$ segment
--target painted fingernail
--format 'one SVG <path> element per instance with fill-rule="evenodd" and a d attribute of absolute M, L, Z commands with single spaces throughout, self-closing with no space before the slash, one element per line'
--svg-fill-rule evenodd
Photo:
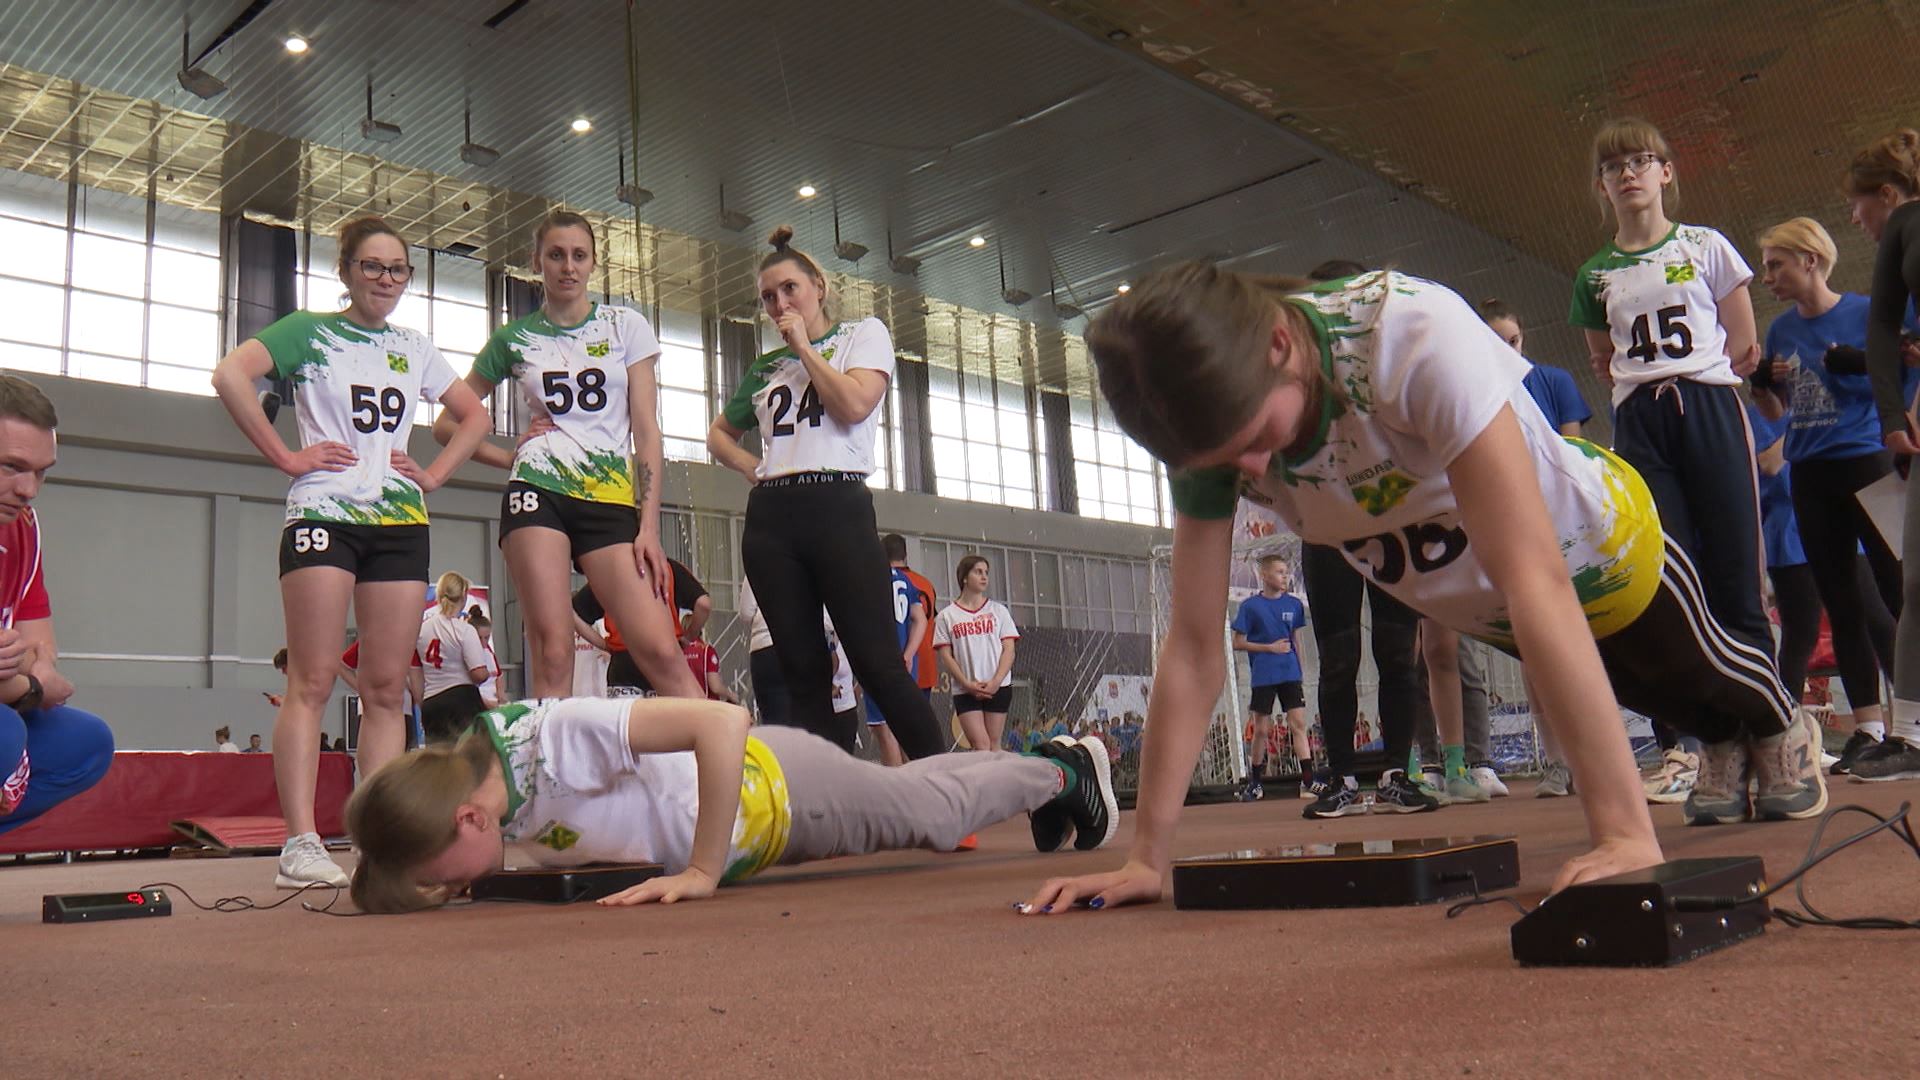
<path fill-rule="evenodd" d="M 1103 908 L 1105 904 L 1104 898 L 1096 897 L 1088 902 L 1087 906 L 1091 909 L 1097 910 Z"/>
<path fill-rule="evenodd" d="M 1051 913 L 1054 907 L 1050 904 L 1047 904 L 1041 908 L 1043 913 Z"/>

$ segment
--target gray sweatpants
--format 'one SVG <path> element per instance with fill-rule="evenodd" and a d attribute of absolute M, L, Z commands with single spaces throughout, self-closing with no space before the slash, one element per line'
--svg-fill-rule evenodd
<path fill-rule="evenodd" d="M 1462 691 L 1465 755 L 1468 765 L 1491 761 L 1489 700 L 1486 685 L 1484 645 L 1462 634 L 1457 662 Z M 1419 667 L 1421 690 L 1418 701 L 1416 733 L 1423 763 L 1438 764 L 1444 761 L 1426 684 L 1427 672 L 1423 662 Z"/>
<path fill-rule="evenodd" d="M 852 756 L 833 743 L 798 728 L 762 725 L 751 732 L 775 754 L 785 778 L 792 810 L 791 832 L 782 864 L 786 865 L 839 856 L 912 848 L 952 851 L 968 834 L 1044 805 L 1061 793 L 1063 774 L 1058 766 L 1042 758 L 998 752 L 953 752 L 913 760 L 901 767 L 890 768 Z"/>

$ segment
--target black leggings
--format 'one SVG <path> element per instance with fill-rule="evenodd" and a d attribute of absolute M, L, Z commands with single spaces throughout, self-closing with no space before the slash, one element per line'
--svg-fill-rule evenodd
<path fill-rule="evenodd" d="M 1360 658 L 1360 605 L 1363 594 L 1369 598 L 1373 655 L 1379 676 L 1378 706 L 1388 769 L 1407 767 L 1419 694 L 1416 645 L 1418 614 L 1363 577 L 1335 547 L 1303 543 L 1302 566 L 1319 659 L 1318 703 L 1331 774 L 1337 778 L 1353 773 L 1357 699 L 1356 683 Z"/>
<path fill-rule="evenodd" d="M 467 684 L 451 687 L 425 699 L 421 705 L 422 726 L 428 741 L 437 743 L 455 740 L 471 726 L 473 719 L 485 710 L 485 703 L 476 685 Z"/>
<path fill-rule="evenodd" d="M 821 615 L 823 606 L 830 615 L 856 679 L 876 703 L 908 758 L 921 758 L 944 752 L 950 743 L 901 658 L 894 620 L 888 560 L 879 540 L 870 491 L 861 479 L 783 480 L 756 485 L 749 496 L 742 542 L 744 566 L 772 637 L 790 693 L 792 723 L 854 752 L 860 723 L 858 709 L 836 715 L 832 708 L 831 661 Z"/>
<path fill-rule="evenodd" d="M 762 724 L 792 726 L 790 698 L 779 658 L 778 651 L 770 646 L 750 652 L 749 667 L 754 700 Z"/>
<path fill-rule="evenodd" d="M 1803 564 L 1769 569 L 1768 574 L 1773 586 L 1780 618 L 1781 634 L 1777 655 L 1777 666 L 1780 679 L 1790 698 L 1796 703 L 1801 702 L 1809 660 L 1817 643 L 1821 606 L 1811 565 Z"/>
<path fill-rule="evenodd" d="M 1799 531 L 1818 596 L 1828 613 L 1836 662 L 1850 702 L 1862 705 L 1878 704 L 1881 697 L 1880 672 L 1893 670 L 1895 623 L 1902 607 L 1900 563 L 1859 503 L 1855 493 L 1893 470 L 1891 453 L 1883 452 L 1850 458 L 1796 462 L 1792 465 L 1791 494 Z M 1857 553 L 1862 545 L 1867 553 L 1863 568 Z"/>

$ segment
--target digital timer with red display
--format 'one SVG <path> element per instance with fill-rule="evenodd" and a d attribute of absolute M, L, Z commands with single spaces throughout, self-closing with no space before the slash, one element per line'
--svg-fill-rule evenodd
<path fill-rule="evenodd" d="M 156 888 L 119 893 L 57 894 L 43 896 L 43 922 L 54 923 L 93 922 L 142 917 L 171 915 L 171 902 L 164 890 Z"/>

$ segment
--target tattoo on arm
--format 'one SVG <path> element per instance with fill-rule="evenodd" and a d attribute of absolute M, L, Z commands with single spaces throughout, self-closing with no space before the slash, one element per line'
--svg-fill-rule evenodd
<path fill-rule="evenodd" d="M 652 484 L 652 472 L 646 461 L 636 458 L 634 462 L 634 475 L 635 508 L 637 514 L 643 513 L 646 507 L 646 503 Z"/>

